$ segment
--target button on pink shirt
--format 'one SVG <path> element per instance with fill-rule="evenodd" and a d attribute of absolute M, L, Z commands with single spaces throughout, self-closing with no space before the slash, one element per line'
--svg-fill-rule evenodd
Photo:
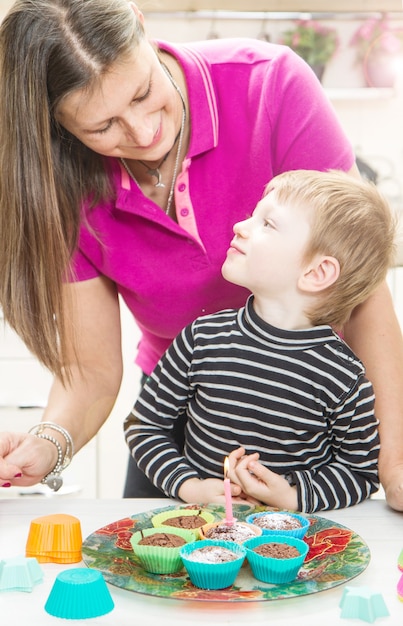
<path fill-rule="evenodd" d="M 98 234 L 98 239 L 83 224 L 73 266 L 79 281 L 104 275 L 113 280 L 136 320 L 142 333 L 136 361 L 146 374 L 151 371 L 159 358 L 179 331 L 197 316 L 244 304 L 248 292 L 223 280 L 221 269 L 232 235 L 233 224 L 250 214 L 261 197 L 268 181 L 276 174 L 291 169 L 350 169 L 354 162 L 353 152 L 319 83 L 308 67 L 285 47 L 247 39 L 221 39 L 183 45 L 160 43 L 161 47 L 175 56 L 182 65 L 188 86 L 191 126 L 190 146 L 175 185 L 176 222 L 167 217 L 160 207 L 144 196 L 116 159 L 111 159 L 116 193 L 115 202 L 103 202 L 87 213 L 88 222 Z"/>

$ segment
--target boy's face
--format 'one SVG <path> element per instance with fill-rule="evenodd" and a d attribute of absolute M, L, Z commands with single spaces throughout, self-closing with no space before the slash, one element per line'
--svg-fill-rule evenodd
<path fill-rule="evenodd" d="M 258 204 L 251 217 L 234 225 L 235 236 L 231 242 L 222 270 L 223 277 L 236 284 L 248 288 L 253 294 L 269 297 L 287 295 L 293 293 L 297 290 L 297 283 L 302 271 L 302 259 L 308 243 L 310 234 L 309 214 L 301 208 L 281 205 L 276 201 L 276 194 L 275 189 L 265 196 Z"/>

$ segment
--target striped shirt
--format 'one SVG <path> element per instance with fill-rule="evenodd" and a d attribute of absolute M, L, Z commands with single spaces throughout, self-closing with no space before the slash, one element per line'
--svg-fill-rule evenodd
<path fill-rule="evenodd" d="M 379 488 L 377 466 L 379 442 L 372 384 L 366 379 L 363 365 L 351 350 L 328 325 L 294 331 L 278 329 L 264 322 L 254 312 L 252 295 L 241 310 L 226 310 L 196 319 L 178 335 L 147 380 L 131 413 L 125 420 L 126 440 L 138 465 L 152 481 L 170 497 L 177 498 L 180 486 L 190 478 L 223 478 L 223 459 L 236 447 L 243 446 L 248 454 L 259 452 L 261 462 L 273 471 L 288 478 L 297 487 L 299 511 L 308 512 L 351 506 L 368 497 Z M 170 438 L 174 422 L 182 413 L 187 416 L 184 452 L 180 453 Z"/>

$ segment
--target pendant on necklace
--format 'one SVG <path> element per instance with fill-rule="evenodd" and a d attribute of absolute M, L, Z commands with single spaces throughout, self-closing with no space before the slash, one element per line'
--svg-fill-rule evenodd
<path fill-rule="evenodd" d="M 158 187 L 165 188 L 165 184 L 161 181 L 162 177 L 161 173 L 158 168 L 153 169 L 149 168 L 147 171 L 148 174 L 157 178 L 157 182 L 153 186 Z"/>

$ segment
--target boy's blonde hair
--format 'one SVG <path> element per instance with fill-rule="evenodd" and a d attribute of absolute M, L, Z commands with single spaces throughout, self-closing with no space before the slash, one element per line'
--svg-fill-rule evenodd
<path fill-rule="evenodd" d="M 373 183 L 357 179 L 346 173 L 337 171 L 323 172 L 307 170 L 296 170 L 281 174 L 273 179 L 267 186 L 265 194 L 273 189 L 279 203 L 300 208 L 307 211 L 311 225 L 311 234 L 302 263 L 308 263 L 317 254 L 335 257 L 340 264 L 340 274 L 335 283 L 320 293 L 315 303 L 306 313 L 312 325 L 328 324 L 339 329 L 348 319 L 353 309 L 367 298 L 385 278 L 388 270 L 393 264 L 396 244 L 395 240 L 397 221 L 387 202 L 381 195 Z"/>

